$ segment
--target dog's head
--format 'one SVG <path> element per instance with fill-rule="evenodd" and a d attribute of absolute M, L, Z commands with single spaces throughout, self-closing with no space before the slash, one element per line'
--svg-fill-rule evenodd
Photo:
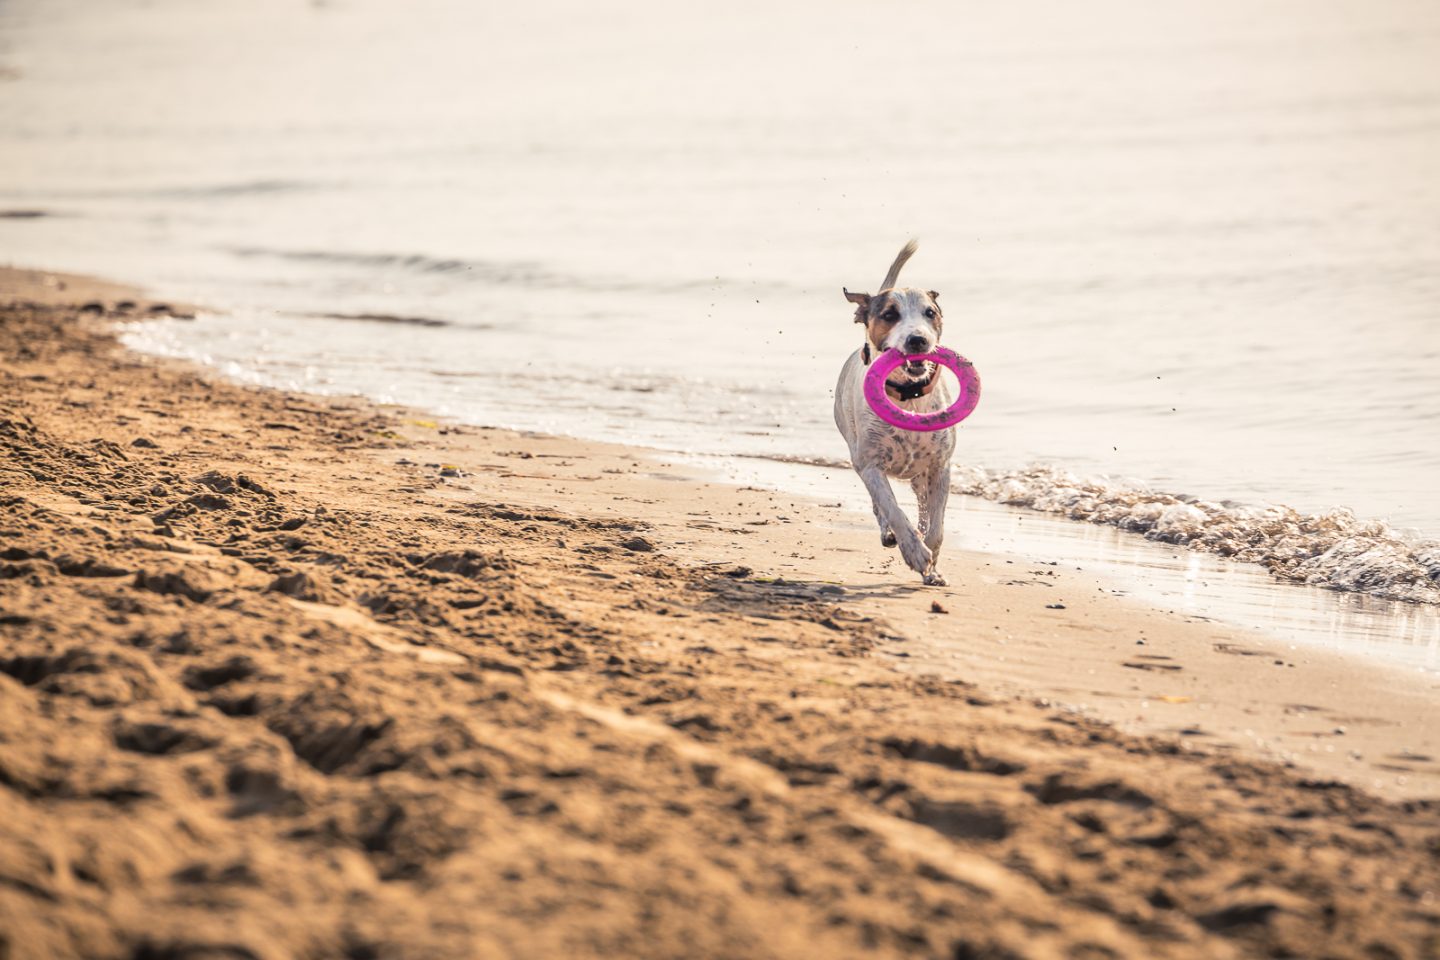
<path fill-rule="evenodd" d="M 938 345 L 943 325 L 942 313 L 938 303 L 938 292 L 895 286 L 900 270 L 918 247 L 913 239 L 900 252 L 887 274 L 879 293 L 872 295 L 844 290 L 845 299 L 856 305 L 855 322 L 864 324 L 869 360 L 890 349 L 896 349 L 907 355 L 927 354 Z M 919 379 L 929 373 L 929 363 L 905 363 L 899 370 L 912 379 Z"/>

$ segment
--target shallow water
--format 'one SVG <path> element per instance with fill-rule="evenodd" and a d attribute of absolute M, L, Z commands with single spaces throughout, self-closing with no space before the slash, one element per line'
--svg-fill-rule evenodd
<path fill-rule="evenodd" d="M 736 4 L 706 9 L 647 1 L 619 5 L 267 0 L 236 6 L 212 0 L 14 0 L 0 7 L 0 206 L 48 215 L 0 219 L 0 259 L 110 275 L 230 311 L 130 331 L 135 345 L 208 361 L 256 382 L 381 396 L 465 419 L 700 452 L 835 457 L 844 453 L 829 414 L 834 375 L 860 337 L 839 288 L 871 289 L 908 235 L 923 238 L 905 280 L 942 291 L 947 342 L 978 364 L 985 398 L 961 433 L 960 463 L 1003 473 L 1037 460 L 1214 501 L 1287 504 L 1311 513 L 1336 507 L 1440 536 L 1440 140 L 1440 9 L 1428 0 L 1293 0 L 1086 4 Z M 429 323 L 334 319 L 332 314 L 390 316 Z"/>

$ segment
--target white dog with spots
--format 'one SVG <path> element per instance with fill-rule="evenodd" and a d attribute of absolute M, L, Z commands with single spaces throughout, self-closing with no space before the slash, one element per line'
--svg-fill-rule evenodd
<path fill-rule="evenodd" d="M 887 349 L 897 349 L 907 355 L 927 354 L 938 344 L 943 322 L 937 292 L 895 286 L 901 269 L 918 248 L 914 239 L 902 247 L 876 295 L 843 292 L 856 307 L 855 322 L 865 324 L 865 343 L 845 361 L 836 387 L 834 410 L 836 424 L 848 444 L 852 464 L 868 490 L 884 547 L 898 546 L 907 565 L 922 576 L 926 585 L 943 585 L 947 582 L 938 569 L 938 556 L 944 534 L 944 516 L 950 481 L 950 461 L 955 445 L 954 427 L 931 432 L 908 431 L 885 423 L 869 408 L 862 389 L 869 364 Z M 886 381 L 887 394 L 905 411 L 927 413 L 947 408 L 953 399 L 935 364 L 928 362 L 903 363 Z M 918 531 L 899 506 L 889 481 L 893 478 L 910 482 L 919 504 Z"/>

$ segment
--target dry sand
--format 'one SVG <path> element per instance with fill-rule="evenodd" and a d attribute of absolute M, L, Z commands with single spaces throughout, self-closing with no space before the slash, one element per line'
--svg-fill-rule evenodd
<path fill-rule="evenodd" d="M 863 526 L 795 498 L 708 482 L 626 448 L 432 423 L 416 412 L 241 387 L 119 349 L 105 327 L 120 298 L 151 305 L 123 289 L 12 271 L 0 338 L 0 958 L 571 957 L 1440 957 L 1440 811 L 1426 681 L 1317 654 L 1274 656 L 1257 637 L 1129 604 L 1073 571 L 950 550 L 950 589 L 924 591 L 895 569 Z M 1084 699 L 1131 731 L 1063 706 Z M 101 300 L 86 314 L 66 302 Z"/>

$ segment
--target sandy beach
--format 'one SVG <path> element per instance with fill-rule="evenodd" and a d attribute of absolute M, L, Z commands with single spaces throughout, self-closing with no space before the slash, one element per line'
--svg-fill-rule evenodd
<path fill-rule="evenodd" d="M 1314 651 L 1268 650 L 1262 638 L 1118 598 L 1087 574 L 1034 559 L 950 551 L 951 588 L 921 589 L 852 515 L 762 489 L 732 487 L 638 449 L 444 423 L 414 410 L 236 386 L 202 370 L 124 352 L 109 329 L 115 319 L 187 310 L 83 279 L 14 269 L 5 275 L 0 340 L 0 955 L 8 958 L 391 957 L 1432 957 L 1440 955 L 1440 809 L 1433 679 Z"/>

